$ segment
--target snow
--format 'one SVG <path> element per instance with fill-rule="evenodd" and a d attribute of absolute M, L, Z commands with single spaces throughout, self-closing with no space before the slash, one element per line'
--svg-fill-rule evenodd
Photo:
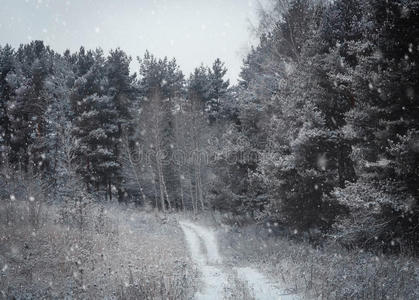
<path fill-rule="evenodd" d="M 195 299 L 224 299 L 224 292 L 229 284 L 227 280 L 228 268 L 223 262 L 218 250 L 218 245 L 215 233 L 211 229 L 203 227 L 187 221 L 180 221 L 179 223 L 185 235 L 185 238 L 190 250 L 192 259 L 197 265 L 202 274 L 203 285 L 203 289 L 195 295 Z M 233 268 L 238 278 L 238 279 L 247 284 L 256 299 L 260 300 L 277 299 L 300 299 L 295 295 L 291 295 L 278 288 L 276 284 L 267 279 L 267 277 L 254 268 L 250 267 Z"/>
<path fill-rule="evenodd" d="M 214 264 L 220 264 L 222 261 L 221 257 L 218 251 L 218 248 L 216 238 L 214 232 L 209 229 L 187 222 L 188 223 L 183 222 L 183 225 L 185 225 L 192 229 L 194 231 L 195 231 L 198 236 L 203 240 L 207 253 L 208 262 Z"/>
<path fill-rule="evenodd" d="M 261 273 L 255 269 L 250 267 L 243 267 L 239 268 L 235 268 L 239 279 L 247 283 L 250 288 L 253 292 L 254 297 L 258 300 L 283 299 L 291 300 L 294 299 L 299 299 L 297 296 L 286 293 L 277 287 L 274 283 L 269 280 Z"/>
<path fill-rule="evenodd" d="M 219 255 L 214 233 L 211 231 L 186 221 L 179 222 L 183 231 L 190 250 L 192 259 L 197 265 L 202 274 L 202 279 L 204 282 L 204 288 L 194 296 L 197 299 L 222 299 L 224 294 L 225 284 L 227 281 L 227 277 L 220 268 L 213 264 L 221 263 L 220 255 Z M 201 239 L 206 249 L 206 253 L 202 252 Z"/>

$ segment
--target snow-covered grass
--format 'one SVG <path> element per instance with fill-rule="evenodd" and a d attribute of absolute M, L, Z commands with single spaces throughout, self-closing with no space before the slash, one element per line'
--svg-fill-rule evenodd
<path fill-rule="evenodd" d="M 285 237 L 276 237 L 265 227 L 245 223 L 241 227 L 223 224 L 221 215 L 208 214 L 195 217 L 189 214 L 166 215 L 131 207 L 93 202 L 82 207 L 71 202 L 68 206 L 48 204 L 40 199 L 19 200 L 17 196 L 0 200 L 0 299 L 8 297 L 25 298 L 58 298 L 159 299 L 191 299 L 199 289 L 197 279 L 200 272 L 194 268 L 200 264 L 190 259 L 184 235 L 176 220 L 190 219 L 204 227 L 187 224 L 199 236 L 208 236 L 207 228 L 215 231 L 219 254 L 208 254 L 217 244 L 205 240 L 201 242 L 206 260 L 213 263 L 227 274 L 228 287 L 224 294 L 230 299 L 253 299 L 256 295 L 234 270 L 257 270 L 266 277 L 263 281 L 276 283 L 286 293 L 321 299 L 373 299 L 377 298 L 400 299 L 419 299 L 419 263 L 411 258 L 400 256 L 377 256 L 370 253 L 344 249 L 332 243 L 317 250 L 306 242 L 291 240 Z"/>
<path fill-rule="evenodd" d="M 230 300 L 256 300 L 254 296 L 254 294 L 250 289 L 248 283 L 243 281 L 239 279 L 236 273 L 230 273 L 229 275 L 228 273 L 228 278 L 229 286 L 226 287 L 225 294 L 225 299 Z"/>
<path fill-rule="evenodd" d="M 225 226 L 219 227 L 218 236 L 220 243 L 221 255 L 233 266 L 245 266 L 250 264 L 257 267 L 276 281 L 287 287 L 290 292 L 296 292 L 300 295 L 304 294 L 307 298 L 328 299 L 419 299 L 419 263 L 416 259 L 400 256 L 379 256 L 361 251 L 347 250 L 335 244 L 329 244 L 320 249 L 315 249 L 307 242 L 291 240 L 285 237 L 274 237 L 267 228 L 255 225 L 248 225 L 241 227 L 235 227 Z"/>
<path fill-rule="evenodd" d="M 63 297 L 98 299 L 108 298 L 113 299 L 188 299 L 194 292 L 196 272 L 192 267 L 183 239 L 183 234 L 173 216 L 164 216 L 156 213 L 140 211 L 139 209 L 107 204 L 90 204 L 82 208 L 43 204 L 34 216 L 32 207 L 36 201 L 24 201 L 12 198 L 0 200 L 0 299 L 8 297 L 27 298 L 65 298 Z M 74 222 L 82 218 L 84 222 Z"/>

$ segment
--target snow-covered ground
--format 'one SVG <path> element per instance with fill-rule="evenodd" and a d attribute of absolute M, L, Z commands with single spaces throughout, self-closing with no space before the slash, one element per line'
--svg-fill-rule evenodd
<path fill-rule="evenodd" d="M 192 258 L 199 268 L 202 273 L 202 278 L 204 285 L 202 289 L 195 296 L 196 299 L 222 299 L 224 295 L 224 290 L 226 287 L 227 281 L 227 277 L 219 265 L 221 261 L 218 251 L 215 236 L 213 232 L 189 222 L 184 221 L 179 223 L 183 231 L 191 253 Z M 203 252 L 202 243 L 206 250 Z"/>
<path fill-rule="evenodd" d="M 288 295 L 275 284 L 259 271 L 249 266 L 238 268 L 231 270 L 222 263 L 222 259 L 218 250 L 218 245 L 215 233 L 211 229 L 203 227 L 187 221 L 179 221 L 180 225 L 185 235 L 185 238 L 190 250 L 192 259 L 196 263 L 202 274 L 203 287 L 195 296 L 196 299 L 223 299 L 225 296 L 225 292 L 229 285 L 227 274 L 233 274 L 246 285 L 257 300 L 285 299 L 290 300 L 299 298 L 294 295 Z"/>
<path fill-rule="evenodd" d="M 239 279 L 246 282 L 256 300 L 269 300 L 274 299 L 293 300 L 300 299 L 295 295 L 288 294 L 278 288 L 276 284 L 271 281 L 264 275 L 257 270 L 251 267 L 242 267 L 238 268 L 235 268 Z"/>

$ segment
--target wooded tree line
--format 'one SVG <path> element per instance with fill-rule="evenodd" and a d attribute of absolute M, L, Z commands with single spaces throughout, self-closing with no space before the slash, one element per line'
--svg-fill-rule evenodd
<path fill-rule="evenodd" d="M 213 208 L 239 214 L 247 214 L 258 220 L 271 220 L 298 232 L 302 231 L 327 233 L 349 246 L 358 245 L 396 251 L 419 248 L 419 103 L 418 98 L 419 28 L 418 24 L 419 0 L 339 0 L 333 1 L 275 0 L 270 9 L 261 12 L 257 33 L 261 39 L 244 61 L 238 84 L 230 87 L 223 62 L 217 59 L 211 67 L 200 66 L 186 79 L 175 60 L 160 59 L 147 52 L 139 60 L 140 68 L 133 76 L 129 68 L 131 59 L 120 49 L 113 50 L 106 57 L 102 50 L 56 53 L 40 41 L 21 46 L 16 50 L 7 45 L 0 49 L 0 135 L 2 168 L 34 174 L 48 182 L 48 193 L 59 194 L 68 189 L 69 178 L 81 179 L 84 191 L 104 197 L 150 204 L 163 210 Z"/>
<path fill-rule="evenodd" d="M 112 50 L 106 57 L 102 50 L 88 51 L 82 47 L 77 53 L 66 52 L 62 55 L 56 53 L 40 41 L 34 41 L 15 50 L 8 45 L 1 48 L 1 143 L 2 167 L 42 177 L 48 184 L 49 192 L 59 193 L 61 189 L 67 186 L 68 177 L 82 179 L 84 191 L 101 194 L 110 200 L 116 196 L 119 201 L 136 201 L 140 203 L 150 203 L 164 210 L 174 208 L 181 209 L 192 208 L 196 210 L 208 207 L 203 198 L 203 169 L 204 160 L 199 158 L 205 146 L 206 128 L 215 120 L 220 100 L 227 92 L 229 82 L 223 79 L 227 70 L 218 58 L 210 68 L 200 66 L 186 81 L 175 60 L 158 59 L 147 51 L 143 58 L 138 58 L 140 66 L 138 73 L 131 75 L 129 67 L 131 60 L 121 49 Z M 197 155 L 195 159 L 181 159 L 192 154 Z"/>
<path fill-rule="evenodd" d="M 418 90 L 419 28 L 418 24 L 419 2 L 398 0 L 387 1 L 371 0 L 297 1 L 275 1 L 273 11 L 264 12 L 259 29 L 261 36 L 259 45 L 253 49 L 244 62 L 239 87 L 239 105 L 238 126 L 233 126 L 232 134 L 227 133 L 226 138 L 233 142 L 239 136 L 241 151 L 251 149 L 261 154 L 257 163 L 245 164 L 239 163 L 226 169 L 238 175 L 223 178 L 232 188 L 222 189 L 247 210 L 258 211 L 264 217 L 269 216 L 297 229 L 328 232 L 349 245 L 375 246 L 390 249 L 413 246 L 417 249 L 419 239 L 418 199 L 419 193 L 419 111 Z"/>

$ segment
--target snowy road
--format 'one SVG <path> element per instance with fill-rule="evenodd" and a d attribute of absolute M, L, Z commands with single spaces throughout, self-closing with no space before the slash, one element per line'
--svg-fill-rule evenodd
<path fill-rule="evenodd" d="M 196 299 L 221 299 L 225 298 L 225 292 L 228 287 L 227 274 L 235 274 L 237 278 L 246 284 L 256 300 L 275 300 L 280 299 L 295 300 L 300 298 L 293 295 L 287 295 L 263 274 L 254 268 L 250 267 L 234 268 L 234 270 L 230 270 L 222 264 L 222 259 L 218 251 L 218 246 L 216 236 L 212 230 L 195 224 L 188 221 L 180 221 L 179 223 L 185 235 L 185 238 L 190 250 L 192 259 L 196 263 L 202 274 L 203 287 L 195 296 Z"/>
<path fill-rule="evenodd" d="M 215 236 L 213 232 L 189 222 L 183 221 L 184 222 L 179 222 L 183 231 L 191 253 L 191 257 L 198 266 L 202 274 L 202 278 L 204 285 L 203 289 L 195 295 L 195 299 L 224 299 L 224 289 L 226 288 L 227 280 L 227 276 L 223 272 L 220 265 L 221 259 L 217 247 Z M 206 251 L 204 252 L 202 246 L 204 246 Z"/>
<path fill-rule="evenodd" d="M 265 276 L 261 273 L 255 269 L 250 267 L 244 267 L 240 268 L 235 268 L 239 279 L 247 284 L 251 291 L 253 296 L 258 300 L 268 300 L 272 299 L 291 300 L 296 300 L 300 298 L 295 295 L 288 294 L 281 290 L 272 282 Z"/>

